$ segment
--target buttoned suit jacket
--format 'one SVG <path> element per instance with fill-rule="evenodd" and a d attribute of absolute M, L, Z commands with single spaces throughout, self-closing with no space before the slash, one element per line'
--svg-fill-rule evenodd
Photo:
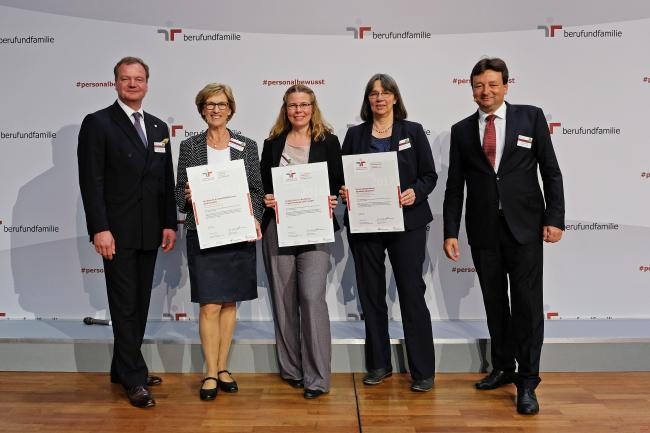
<path fill-rule="evenodd" d="M 110 230 L 118 248 L 158 249 L 162 241 L 162 229 L 177 229 L 177 217 L 174 201 L 174 178 L 172 156 L 167 125 L 156 117 L 144 112 L 144 121 L 148 143 L 145 147 L 136 130 L 132 121 L 116 101 L 111 106 L 86 116 L 81 125 L 78 142 L 79 181 L 86 218 L 88 233 L 91 239 L 98 232 Z M 155 152 L 154 142 L 164 142 L 164 152 Z"/>
<path fill-rule="evenodd" d="M 543 226 L 550 225 L 564 230 L 564 197 L 562 176 L 554 150 L 545 116 L 540 108 L 527 105 L 513 105 L 506 103 L 506 127 L 503 153 L 496 174 L 483 150 L 478 129 L 478 111 L 452 126 L 451 131 L 448 177 L 443 207 L 444 238 L 458 238 L 465 187 L 467 192 L 465 207 L 466 230 L 470 246 L 478 248 L 489 248 L 497 245 L 499 203 L 508 226 L 517 241 L 521 244 L 541 242 Z M 544 194 L 538 181 L 538 168 L 542 180 Z"/>

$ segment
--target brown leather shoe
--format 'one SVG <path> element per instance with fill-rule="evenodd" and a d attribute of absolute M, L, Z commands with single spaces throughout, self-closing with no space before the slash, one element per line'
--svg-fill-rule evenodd
<path fill-rule="evenodd" d="M 161 377 L 152 375 L 149 375 L 147 378 L 147 385 L 150 386 L 156 386 L 161 385 L 163 380 L 162 379 Z"/>
<path fill-rule="evenodd" d="M 141 385 L 130 388 L 127 392 L 127 396 L 131 404 L 136 407 L 142 408 L 153 407 L 156 403 L 152 395 L 148 389 L 144 386 Z"/>

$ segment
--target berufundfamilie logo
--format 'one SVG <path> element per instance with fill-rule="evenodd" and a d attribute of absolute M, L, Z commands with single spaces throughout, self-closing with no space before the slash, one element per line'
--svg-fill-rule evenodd
<path fill-rule="evenodd" d="M 50 44 L 54 44 L 55 40 L 54 36 L 49 35 L 37 36 L 32 35 L 26 36 L 13 35 L 11 36 L 0 36 L 0 45 L 6 44 L 15 45 L 27 45 Z"/>
<path fill-rule="evenodd" d="M 431 33 L 426 31 L 399 30 L 395 31 L 373 31 L 371 26 L 361 26 L 357 27 L 352 26 L 346 27 L 346 31 L 352 33 L 354 39 L 392 40 L 396 40 L 403 39 L 407 40 L 416 39 L 431 39 Z"/>
<path fill-rule="evenodd" d="M 587 39 L 621 38 L 623 36 L 623 32 L 618 29 L 601 29 L 601 28 L 590 30 L 580 29 L 582 30 L 570 30 L 563 28 L 563 25 L 557 24 L 552 24 L 548 25 L 538 25 L 537 29 L 543 30 L 546 38 L 553 38 L 560 37 L 564 38 Z"/>
<path fill-rule="evenodd" d="M 164 41 L 169 42 L 173 42 L 177 41 L 184 42 L 207 42 L 230 41 L 241 41 L 241 34 L 234 32 L 187 32 L 180 28 L 171 28 L 169 29 L 157 29 L 157 33 L 162 35 L 164 37 Z"/>
<path fill-rule="evenodd" d="M 548 125 L 550 134 L 567 135 L 592 136 L 596 136 L 621 135 L 621 129 L 615 126 L 607 125 L 584 125 L 580 126 L 572 125 L 564 125 L 560 122 L 549 122 Z"/>
<path fill-rule="evenodd" d="M 56 132 L 52 131 L 34 131 L 36 130 L 28 131 L 23 131 L 18 130 L 14 131 L 0 131 L 0 139 L 56 139 Z"/>
<path fill-rule="evenodd" d="M 188 138 L 199 134 L 203 132 L 203 130 L 195 130 L 185 129 L 184 124 L 174 123 L 174 118 L 169 118 L 168 123 L 170 126 L 170 133 L 172 138 L 179 137 L 184 138 Z M 241 131 L 234 129 L 229 130 L 234 134 L 241 135 Z"/>

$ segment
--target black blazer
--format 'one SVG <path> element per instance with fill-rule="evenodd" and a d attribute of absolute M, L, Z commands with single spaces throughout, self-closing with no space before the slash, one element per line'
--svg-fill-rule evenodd
<path fill-rule="evenodd" d="M 431 222 L 433 218 L 428 201 L 428 196 L 433 190 L 437 181 L 437 176 L 430 146 L 422 126 L 418 123 L 404 120 L 394 122 L 391 139 L 390 151 L 397 151 L 397 155 L 400 183 L 400 187 L 402 191 L 410 188 L 414 189 L 416 197 L 413 205 L 403 207 L 405 229 L 410 230 L 418 228 Z M 359 125 L 349 128 L 343 143 L 342 154 L 349 155 L 371 153 L 372 127 L 372 122 L 368 121 Z M 410 140 L 411 147 L 401 151 L 397 150 L 399 141 L 407 138 Z M 348 225 L 348 217 L 346 209 L 345 218 L 345 224 Z"/>
<path fill-rule="evenodd" d="M 159 119 L 145 112 L 144 120 L 148 145 L 145 149 L 132 122 L 116 101 L 113 105 L 86 116 L 81 125 L 78 140 L 79 181 L 89 235 L 92 240 L 94 234 L 110 229 L 118 248 L 157 249 L 162 241 L 162 229 L 177 229 L 177 216 L 174 201 L 174 176 L 171 149 L 167 125 Z M 154 142 L 161 142 L 167 139 L 164 153 L 154 152 Z"/>
<path fill-rule="evenodd" d="M 341 156 L 341 147 L 337 136 L 327 132 L 325 136 L 322 140 L 316 141 L 312 139 L 308 159 L 308 163 L 323 162 L 327 162 L 330 187 L 330 195 L 337 195 L 340 188 L 343 183 L 343 172 Z M 260 166 L 261 170 L 262 180 L 265 194 L 273 194 L 273 188 L 271 168 L 279 166 L 281 156 L 283 152 L 287 135 L 288 135 L 288 130 L 274 138 L 266 139 L 264 142 Z M 270 219 L 276 217 L 271 208 L 266 208 L 263 216 L 262 225 L 264 231 Z M 334 230 L 337 231 L 340 227 L 335 216 L 333 216 Z"/>
<path fill-rule="evenodd" d="M 541 108 L 525 105 L 511 105 L 506 103 L 506 126 L 504 151 L 496 174 L 482 149 L 478 127 L 478 111 L 451 127 L 450 160 L 443 209 L 445 239 L 458 237 L 463 202 L 464 188 L 467 187 L 466 211 L 466 226 L 469 243 L 474 247 L 487 248 L 497 245 L 498 219 L 498 208 L 500 200 L 505 219 L 516 240 L 522 244 L 541 241 L 543 226 L 548 225 L 564 229 L 564 199 L 562 175 L 553 148 L 546 120 Z M 530 148 L 518 145 L 519 135 L 533 139 Z M 538 166 L 544 188 L 543 196 L 538 179 Z"/>
<path fill-rule="evenodd" d="M 175 192 L 177 204 L 179 211 L 186 214 L 184 227 L 189 230 L 196 230 L 196 224 L 192 206 L 190 206 L 185 198 L 184 189 L 187 178 L 187 168 L 208 164 L 207 147 L 207 130 L 184 140 L 180 143 L 177 171 L 177 180 Z M 230 160 L 242 159 L 244 163 L 253 212 L 257 221 L 261 221 L 264 205 L 262 183 L 260 177 L 258 152 L 256 142 L 244 136 L 234 133 L 229 129 L 230 137 L 243 143 L 244 147 L 242 151 L 230 146 Z"/>

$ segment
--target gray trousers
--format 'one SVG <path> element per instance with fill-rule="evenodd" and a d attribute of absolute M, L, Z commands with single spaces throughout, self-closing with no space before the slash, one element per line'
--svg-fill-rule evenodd
<path fill-rule="evenodd" d="M 328 308 L 325 297 L 326 293 L 326 281 L 330 262 L 329 245 L 321 244 L 278 248 L 276 223 L 273 219 L 267 227 L 262 239 L 263 257 L 272 295 L 277 354 L 281 376 L 285 379 L 303 379 L 305 388 L 315 390 L 329 391 L 331 370 L 331 338 Z"/>

